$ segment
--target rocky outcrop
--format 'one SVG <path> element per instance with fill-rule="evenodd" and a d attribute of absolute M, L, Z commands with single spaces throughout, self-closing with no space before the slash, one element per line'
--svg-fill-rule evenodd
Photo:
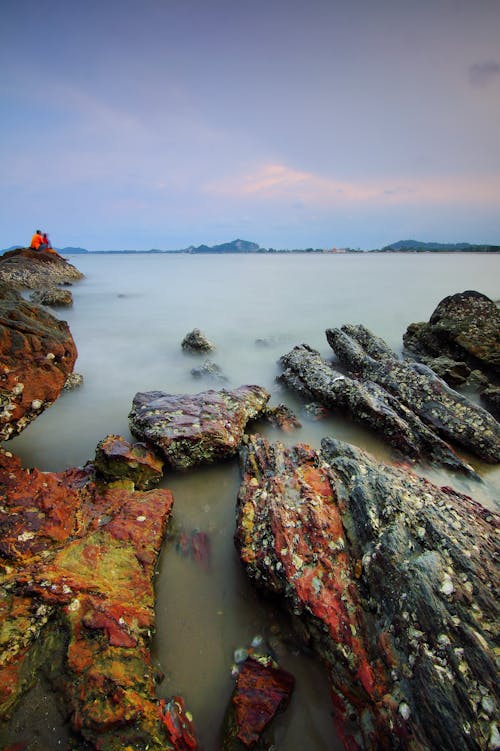
<path fill-rule="evenodd" d="M 133 435 L 155 447 L 166 459 L 169 465 L 175 469 L 187 469 L 197 465 L 215 462 L 235 455 L 241 442 L 247 422 L 257 418 L 266 406 L 270 396 L 266 390 L 259 386 L 240 386 L 234 390 L 210 390 L 193 395 L 176 395 L 158 391 L 143 392 L 135 395 L 129 417 L 130 429 Z"/>
<path fill-rule="evenodd" d="M 76 347 L 66 322 L 56 319 L 41 307 L 23 301 L 17 292 L 0 284 L 0 440 L 6 440 L 18 434 L 34 419 L 57 399 L 68 376 L 72 372 L 77 355 Z"/>
<path fill-rule="evenodd" d="M 263 417 L 273 425 L 287 432 L 289 432 L 302 426 L 299 420 L 292 410 L 286 404 L 280 404 L 275 406 L 268 406 L 263 413 Z"/>
<path fill-rule="evenodd" d="M 186 334 L 181 344 L 183 350 L 197 353 L 211 351 L 215 349 L 215 345 L 197 328 Z"/>
<path fill-rule="evenodd" d="M 58 307 L 71 306 L 73 303 L 73 297 L 71 291 L 67 289 L 55 287 L 52 287 L 34 291 L 30 296 L 30 301 L 47 306 L 54 307 Z"/>
<path fill-rule="evenodd" d="M 130 444 L 124 437 L 115 435 L 109 435 L 96 446 L 94 466 L 98 474 L 109 482 L 117 481 L 130 480 L 137 489 L 147 490 L 158 484 L 163 476 L 163 461 L 145 445 L 141 443 Z"/>
<path fill-rule="evenodd" d="M 22 469 L 19 461 L 8 452 L 0 451 L 0 522 L 3 532 L 0 547 L 1 588 L 0 593 L 0 718 L 7 719 L 20 699 L 42 672 L 47 676 L 65 704 L 72 729 L 99 751 L 120 751 L 125 748 L 179 751 L 197 748 L 192 728 L 181 699 L 156 699 L 155 688 L 159 678 L 153 666 L 149 646 L 154 623 L 153 574 L 174 499 L 168 489 L 144 492 L 95 485 L 91 468 L 54 473 Z"/>
<path fill-rule="evenodd" d="M 211 361 L 207 360 L 199 367 L 190 369 L 191 375 L 196 378 L 206 378 L 220 382 L 227 382 L 228 378 L 223 373 L 219 365 Z"/>
<path fill-rule="evenodd" d="M 58 286 L 56 285 L 81 280 L 85 276 L 74 266 L 58 255 L 46 252 L 35 251 L 25 248 L 6 252 L 0 258 L 0 283 L 5 283 L 12 287 L 20 289 L 37 289 Z"/>
<path fill-rule="evenodd" d="M 237 677 L 235 686 L 224 722 L 222 751 L 244 751 L 255 747 L 258 743 L 260 748 L 272 748 L 267 741 L 262 746 L 263 734 L 277 713 L 286 709 L 294 689 L 294 679 L 292 675 L 280 668 L 270 655 L 264 655 L 259 657 L 249 656 L 243 663 Z"/>
<path fill-rule="evenodd" d="M 326 331 L 327 340 L 344 368 L 364 381 L 374 382 L 397 400 L 399 404 L 413 412 L 429 429 L 442 438 L 452 442 L 478 456 L 486 462 L 500 463 L 500 425 L 489 413 L 449 387 L 426 366 L 399 360 L 385 343 L 363 326 L 346 325 L 339 329 L 330 329 Z"/>
<path fill-rule="evenodd" d="M 279 443 L 269 444 L 263 437 L 251 436 L 241 452 L 243 478 L 238 498 L 236 542 L 245 570 L 258 587 L 278 597 L 284 606 L 304 623 L 309 644 L 323 659 L 330 673 L 335 723 L 346 749 L 353 751 L 427 751 L 431 749 L 476 751 L 496 748 L 498 737 L 495 721 L 498 698 L 494 650 L 499 635 L 498 602 L 494 594 L 497 517 L 467 497 L 449 488 L 439 488 L 411 473 L 378 463 L 364 452 L 341 442 L 324 439 L 322 454 L 302 444 L 288 449 Z"/>
<path fill-rule="evenodd" d="M 457 456 L 449 444 L 442 440 L 409 408 L 372 380 L 364 381 L 335 369 L 316 351 L 306 345 L 299 345 L 280 359 L 284 369 L 279 380 L 302 395 L 308 401 L 312 398 L 329 408 L 340 410 L 351 415 L 353 419 L 382 435 L 389 444 L 406 457 L 415 460 L 430 460 L 444 465 L 455 470 L 472 474 L 471 468 Z"/>
<path fill-rule="evenodd" d="M 483 389 L 498 388 L 500 371 L 500 311 L 497 304 L 481 293 L 470 290 L 444 298 L 438 305 L 428 321 L 410 324 L 403 336 L 405 347 L 417 359 L 430 367 L 452 386 L 467 386 L 479 390 L 483 397 Z M 486 394 L 482 399 L 490 409 L 491 403 Z"/>

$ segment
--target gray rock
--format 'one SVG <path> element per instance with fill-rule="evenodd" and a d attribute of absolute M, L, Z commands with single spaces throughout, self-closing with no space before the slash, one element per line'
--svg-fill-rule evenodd
<path fill-rule="evenodd" d="M 215 345 L 198 329 L 194 329 L 185 336 L 181 344 L 182 348 L 185 350 L 193 352 L 205 352 L 215 350 Z"/>

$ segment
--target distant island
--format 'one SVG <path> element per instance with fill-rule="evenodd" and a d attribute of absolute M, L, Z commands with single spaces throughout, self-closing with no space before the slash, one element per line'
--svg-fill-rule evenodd
<path fill-rule="evenodd" d="M 228 254 L 271 253 L 275 254 L 306 253 L 338 254 L 353 253 L 448 253 L 452 252 L 483 253 L 500 253 L 500 245 L 457 243 L 424 242 L 410 239 L 396 242 L 379 249 L 362 250 L 358 248 L 306 248 L 280 249 L 260 247 L 257 243 L 241 239 L 237 239 L 232 241 L 212 246 L 202 244 L 198 246 L 192 245 L 184 249 L 172 250 L 153 249 L 147 250 L 106 250 L 90 251 L 84 248 L 71 246 L 55 249 L 63 255 L 86 254 L 170 254 L 174 253 L 195 254 Z M 15 245 L 0 251 L 0 255 L 8 251 L 20 248 L 23 246 Z"/>

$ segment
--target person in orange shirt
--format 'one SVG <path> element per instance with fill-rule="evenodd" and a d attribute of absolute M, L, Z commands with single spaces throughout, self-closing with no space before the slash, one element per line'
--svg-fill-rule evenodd
<path fill-rule="evenodd" d="M 41 231 L 37 229 L 31 240 L 30 247 L 30 249 L 36 250 L 40 250 L 40 247 L 43 243 L 43 239 Z"/>

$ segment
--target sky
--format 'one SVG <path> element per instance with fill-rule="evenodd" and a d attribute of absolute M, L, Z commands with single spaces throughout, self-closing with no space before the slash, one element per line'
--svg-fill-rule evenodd
<path fill-rule="evenodd" d="M 0 248 L 28 243 L 35 228 L 48 231 L 55 247 L 80 246 L 89 249 L 178 249 L 203 243 L 211 245 L 240 238 L 275 248 L 377 248 L 402 239 L 500 244 L 500 0 L 0 0 Z"/>

